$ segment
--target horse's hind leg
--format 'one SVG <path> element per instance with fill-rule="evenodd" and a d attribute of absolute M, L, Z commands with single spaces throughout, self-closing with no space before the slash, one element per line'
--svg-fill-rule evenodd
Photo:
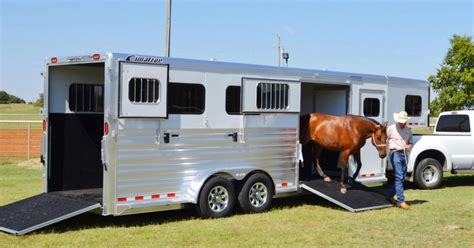
<path fill-rule="evenodd" d="M 325 182 L 331 182 L 331 178 L 324 173 L 320 166 L 319 159 L 320 161 L 320 157 L 322 150 L 322 149 L 320 146 L 316 145 L 314 145 L 313 148 L 315 159 L 316 170 L 318 174 L 322 177 Z"/>

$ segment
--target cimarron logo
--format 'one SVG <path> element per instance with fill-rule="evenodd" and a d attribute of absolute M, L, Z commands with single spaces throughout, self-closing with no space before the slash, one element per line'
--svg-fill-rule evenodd
<path fill-rule="evenodd" d="M 150 63 L 162 63 L 164 59 L 155 57 L 136 56 L 133 55 L 126 58 L 127 61 L 137 62 Z"/>

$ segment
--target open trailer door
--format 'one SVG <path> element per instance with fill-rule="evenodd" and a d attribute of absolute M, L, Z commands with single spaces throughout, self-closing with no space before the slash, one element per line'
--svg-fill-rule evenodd
<path fill-rule="evenodd" d="M 89 189 L 87 190 L 61 191 L 48 193 L 44 193 L 37 195 L 0 207 L 0 230 L 11 234 L 22 235 L 27 233 L 58 222 L 81 214 L 101 207 L 100 200 L 96 196 L 101 194 L 101 192 L 95 192 L 103 189 Z"/>

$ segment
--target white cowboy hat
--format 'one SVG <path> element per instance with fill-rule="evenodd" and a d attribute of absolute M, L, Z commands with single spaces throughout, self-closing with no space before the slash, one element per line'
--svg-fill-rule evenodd
<path fill-rule="evenodd" d="M 393 117 L 396 122 L 401 123 L 406 123 L 410 118 L 409 119 L 408 115 L 406 111 L 402 111 L 398 113 L 393 113 Z"/>

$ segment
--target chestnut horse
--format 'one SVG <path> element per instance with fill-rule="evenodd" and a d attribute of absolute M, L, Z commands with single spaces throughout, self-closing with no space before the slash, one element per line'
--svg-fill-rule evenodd
<path fill-rule="evenodd" d="M 300 143 L 304 145 L 312 142 L 316 168 L 319 175 L 324 178 L 325 183 L 332 181 L 322 170 L 319 163 L 320 156 L 323 149 L 340 152 L 341 174 L 340 188 L 341 193 L 345 193 L 346 189 L 344 185 L 344 172 L 348 167 L 348 160 L 350 155 L 353 155 L 358 164 L 357 169 L 352 178 L 355 180 L 361 168 L 360 150 L 365 144 L 367 139 L 370 138 L 372 143 L 377 149 L 380 158 L 384 158 L 387 154 L 386 146 L 387 134 L 386 136 L 387 121 L 382 125 L 374 120 L 364 117 L 352 115 L 340 116 L 335 116 L 317 113 L 312 113 L 300 117 Z"/>

